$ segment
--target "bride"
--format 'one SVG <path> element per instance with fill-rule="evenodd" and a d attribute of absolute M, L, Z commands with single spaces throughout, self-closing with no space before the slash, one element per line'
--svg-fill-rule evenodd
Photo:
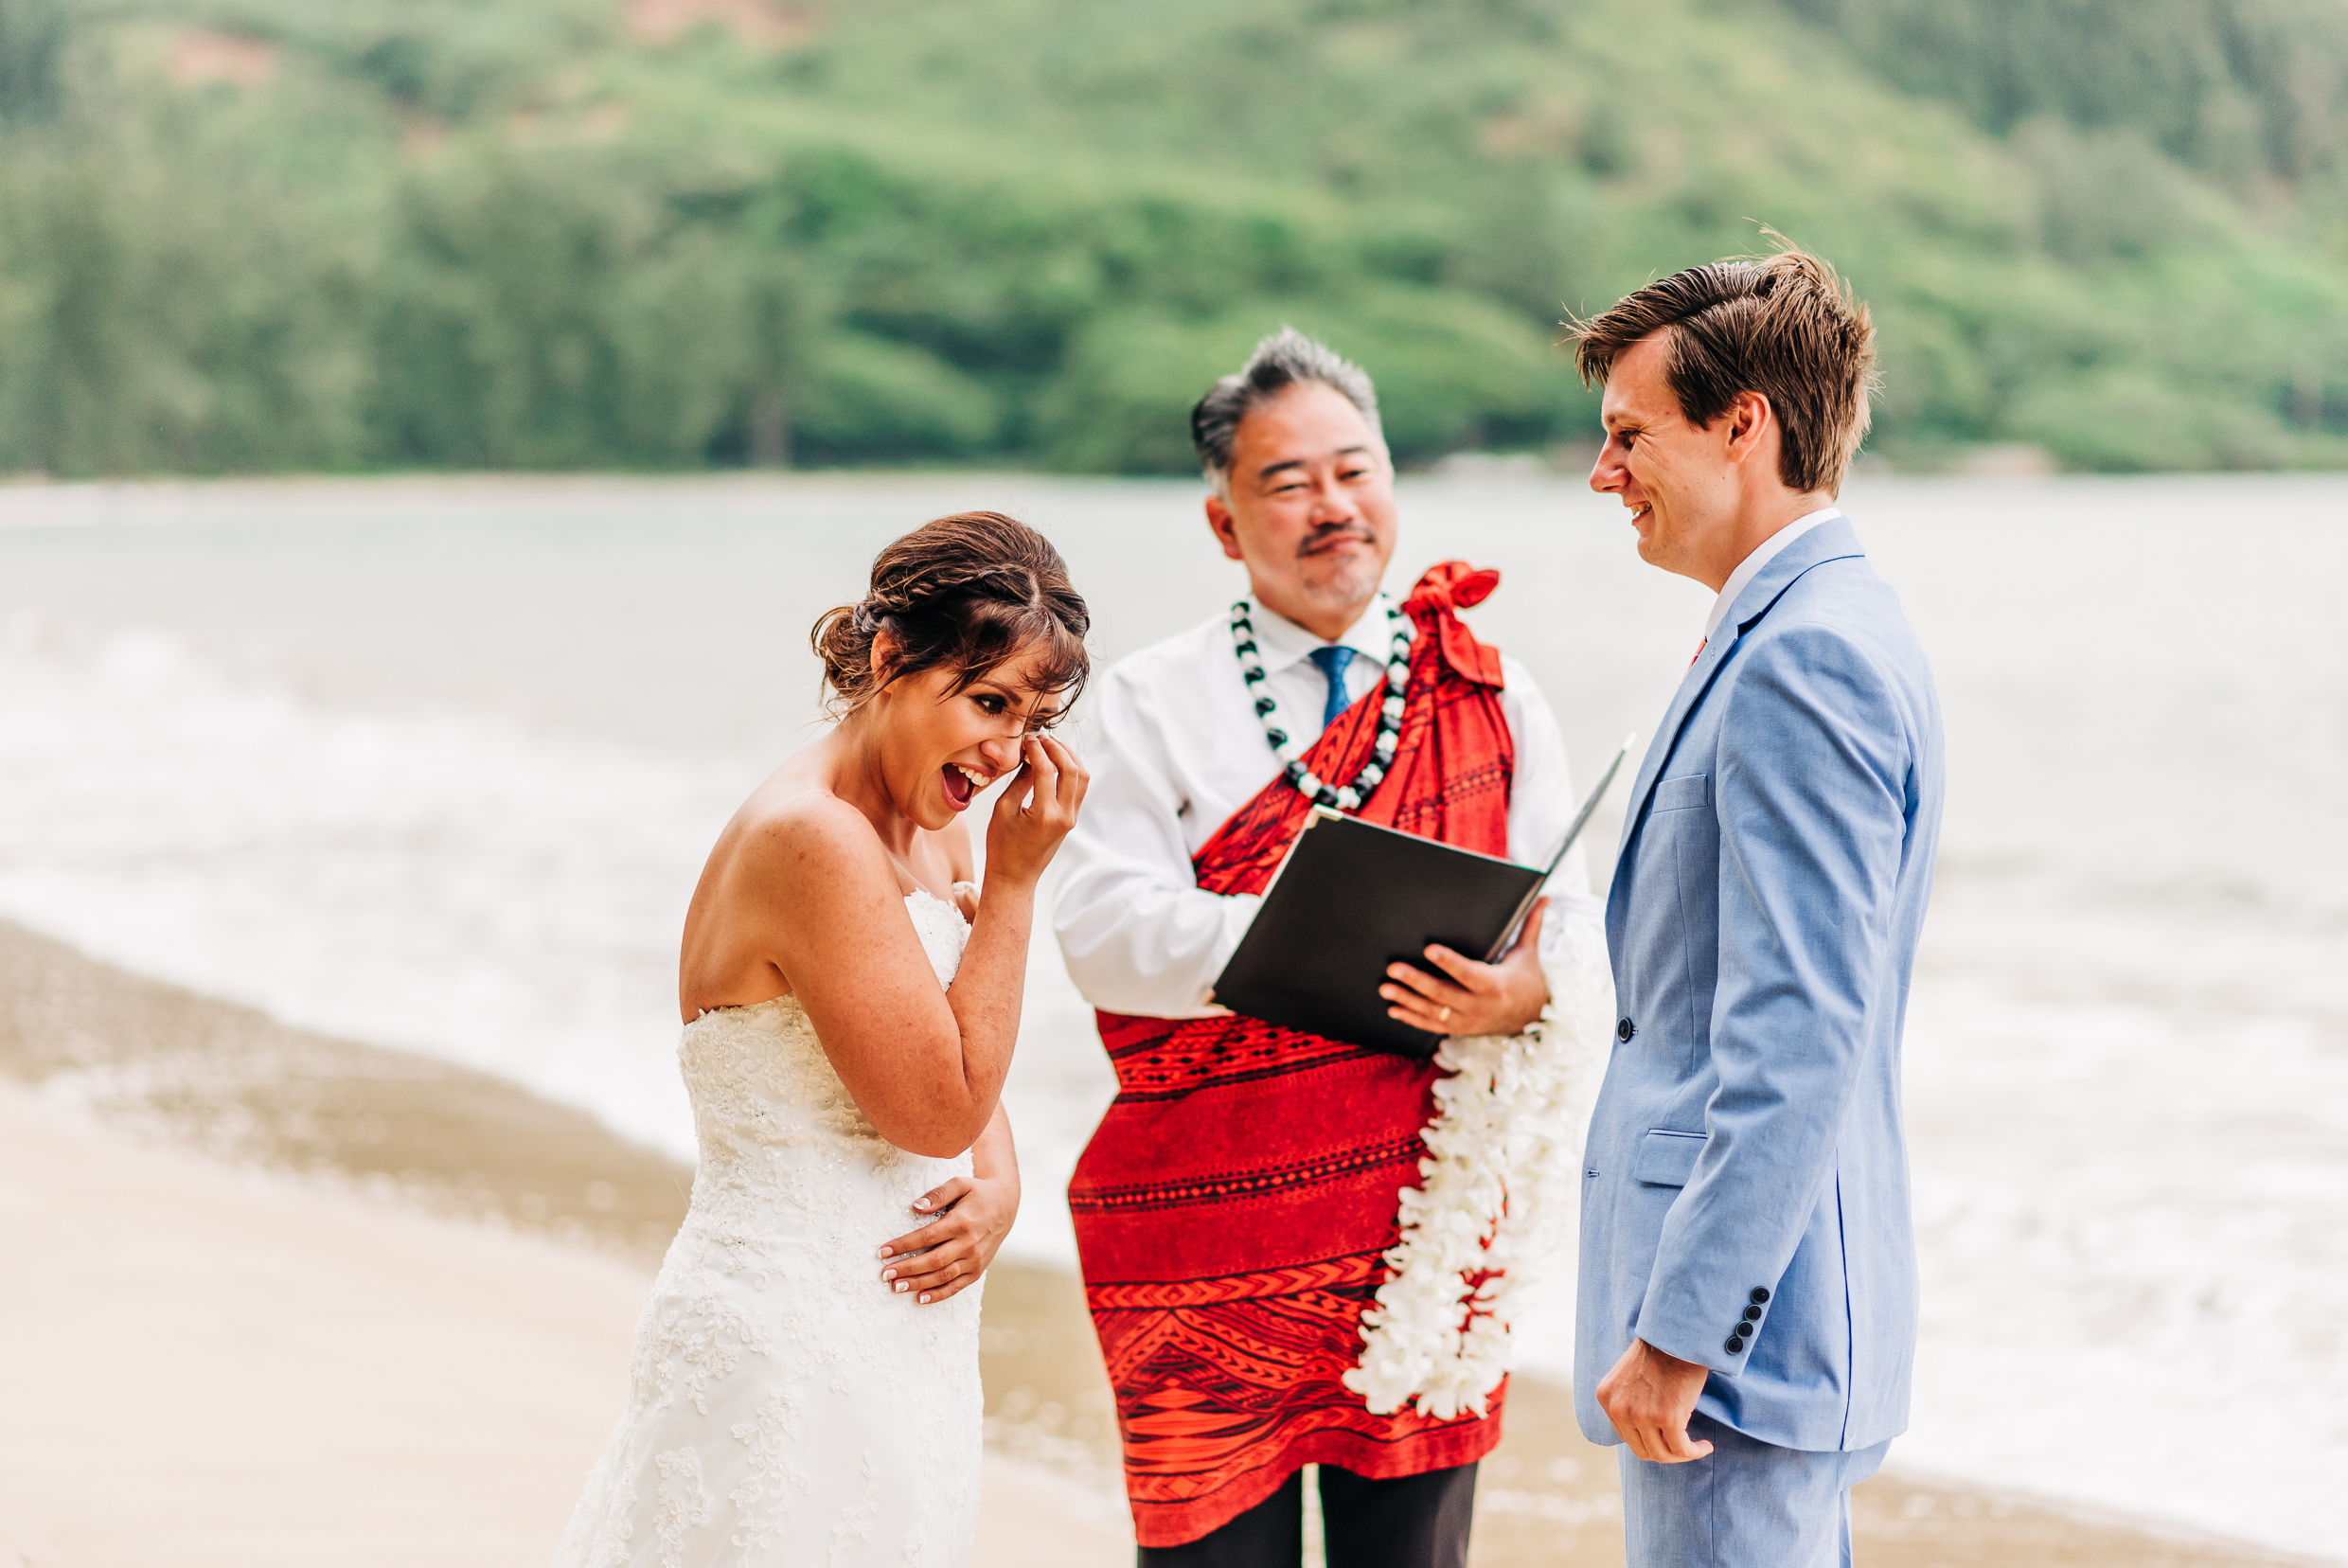
<path fill-rule="evenodd" d="M 812 633 L 840 722 L 757 789 L 720 835 L 689 906 L 680 964 L 681 1068 L 694 1106 L 701 1156 L 690 1205 L 637 1326 L 630 1403 L 589 1481 L 556 1558 L 557 1568 L 961 1564 L 971 1543 L 980 1465 L 979 1282 L 1018 1206 L 1012 1134 L 998 1100 L 1017 1035 L 1036 882 L 1074 822 L 1088 778 L 1073 754 L 1043 733 L 1082 685 L 1089 615 L 1053 545 L 1016 520 L 980 511 L 930 522 L 880 552 L 863 601 L 827 613 Z M 983 890 L 962 814 L 981 790 L 1014 774 L 988 820 Z"/>

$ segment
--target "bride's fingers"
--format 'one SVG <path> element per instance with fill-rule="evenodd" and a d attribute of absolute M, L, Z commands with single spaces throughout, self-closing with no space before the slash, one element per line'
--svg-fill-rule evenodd
<path fill-rule="evenodd" d="M 1089 783 L 1089 776 L 1075 755 L 1063 742 L 1045 736 L 1042 743 L 1052 756 L 1058 774 L 1057 804 L 1072 820 L 1080 803 Z"/>
<path fill-rule="evenodd" d="M 946 1215 L 974 1189 L 974 1183 L 968 1178 L 956 1177 L 916 1199 L 910 1206 L 916 1211 L 934 1215 Z M 883 1243 L 878 1250 L 877 1256 L 884 1260 L 928 1250 L 937 1245 L 945 1234 L 937 1227 L 945 1221 L 941 1221 L 916 1229 Z"/>
<path fill-rule="evenodd" d="M 1024 811 L 1033 777 L 1032 762 L 1026 757 L 1026 747 L 1023 744 L 1021 764 L 1012 772 L 1010 784 L 997 798 L 994 808 L 995 817 L 1006 821 L 1014 821 Z"/>
<path fill-rule="evenodd" d="M 978 1270 L 972 1269 L 960 1276 L 934 1289 L 924 1292 L 916 1296 L 916 1304 L 919 1306 L 939 1304 L 958 1293 L 979 1276 Z"/>
<path fill-rule="evenodd" d="M 891 1289 L 900 1292 L 910 1290 L 917 1292 L 940 1286 L 952 1280 L 979 1271 L 980 1260 L 974 1248 L 940 1249 L 938 1256 L 926 1255 L 899 1270 L 896 1280 L 891 1282 Z"/>
<path fill-rule="evenodd" d="M 991 1252 L 984 1224 L 968 1219 L 958 1212 L 943 1219 L 921 1234 L 922 1249 L 900 1256 L 888 1266 L 898 1278 L 916 1278 L 949 1269 L 954 1262 L 979 1258 Z"/>
<path fill-rule="evenodd" d="M 930 1305 L 949 1298 L 981 1277 L 987 1260 L 973 1253 L 957 1258 L 929 1275 L 910 1282 L 916 1305 Z"/>
<path fill-rule="evenodd" d="M 881 1282 L 893 1291 L 902 1292 L 909 1282 L 939 1269 L 942 1259 L 953 1254 L 952 1242 L 960 1241 L 960 1238 L 930 1237 L 930 1245 L 900 1250 L 882 1266 L 880 1275 Z"/>
<path fill-rule="evenodd" d="M 949 1238 L 938 1226 L 923 1228 L 896 1238 L 882 1246 L 878 1253 L 884 1264 L 893 1264 L 900 1271 L 907 1258 L 919 1256 L 934 1248 Z"/>
<path fill-rule="evenodd" d="M 950 1208 L 975 1188 L 973 1181 L 967 1177 L 956 1177 L 914 1200 L 911 1208 L 925 1214 L 940 1213 Z"/>
<path fill-rule="evenodd" d="M 1045 814 L 1056 800 L 1059 789 L 1060 772 L 1049 741 L 1040 734 L 1030 734 L 1024 748 L 1033 781 L 1033 809 L 1038 815 Z"/>
<path fill-rule="evenodd" d="M 880 1277 L 895 1291 L 903 1292 L 909 1282 L 917 1281 L 947 1267 L 952 1259 L 969 1256 L 976 1246 L 972 1226 L 957 1216 L 950 1215 L 888 1245 Z"/>
<path fill-rule="evenodd" d="M 935 1232 L 934 1227 L 924 1227 L 890 1240 L 878 1249 L 878 1256 L 882 1261 L 901 1260 L 910 1256 L 917 1256 L 936 1245 L 942 1238 Z"/>
<path fill-rule="evenodd" d="M 921 1262 L 926 1272 L 900 1277 L 890 1288 L 899 1293 L 913 1293 L 917 1304 L 927 1304 L 957 1292 L 983 1272 L 984 1262 L 971 1249 L 939 1260 L 936 1267 L 930 1267 L 932 1260 L 926 1257 Z"/>

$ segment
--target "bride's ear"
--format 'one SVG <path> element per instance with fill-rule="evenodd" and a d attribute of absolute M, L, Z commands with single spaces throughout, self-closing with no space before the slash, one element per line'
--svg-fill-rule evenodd
<path fill-rule="evenodd" d="M 871 675 L 871 692 L 876 695 L 888 685 L 891 675 L 901 654 L 901 644 L 892 632 L 882 628 L 874 633 L 869 650 L 869 665 Z"/>

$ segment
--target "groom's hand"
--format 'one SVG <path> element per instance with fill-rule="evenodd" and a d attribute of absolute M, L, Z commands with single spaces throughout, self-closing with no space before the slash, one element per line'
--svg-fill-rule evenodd
<path fill-rule="evenodd" d="M 1425 956 L 1441 973 L 1432 973 L 1400 962 L 1388 967 L 1389 983 L 1379 987 L 1391 1017 L 1432 1034 L 1450 1036 L 1511 1035 L 1519 1033 L 1539 1018 L 1549 998 L 1547 980 L 1539 966 L 1539 941 L 1549 900 L 1537 900 L 1515 947 L 1497 964 L 1482 964 L 1437 944 L 1426 948 Z"/>
<path fill-rule="evenodd" d="M 1691 1440 L 1687 1428 L 1707 1376 L 1706 1366 L 1676 1358 L 1634 1338 L 1622 1357 L 1597 1385 L 1596 1399 L 1635 1456 L 1657 1463 L 1681 1463 L 1708 1456 L 1715 1449 L 1709 1440 Z"/>

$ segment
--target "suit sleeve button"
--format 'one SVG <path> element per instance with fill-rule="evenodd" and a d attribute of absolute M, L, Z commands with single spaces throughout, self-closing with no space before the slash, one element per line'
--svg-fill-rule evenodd
<path fill-rule="evenodd" d="M 1749 1298 L 1752 1303 L 1758 1304 L 1765 1303 L 1770 1298 L 1770 1292 L 1765 1287 L 1755 1286 L 1750 1292 Z"/>
<path fill-rule="evenodd" d="M 1745 1309 L 1742 1315 L 1747 1323 L 1757 1322 L 1763 1314 L 1761 1307 L 1757 1305 L 1752 1305 Z"/>
<path fill-rule="evenodd" d="M 1724 1350 L 1731 1355 L 1741 1353 L 1745 1345 L 1744 1340 L 1735 1336 L 1732 1336 L 1724 1342 Z"/>
<path fill-rule="evenodd" d="M 1635 1024 L 1627 1016 L 1619 1019 L 1616 1032 L 1618 1041 L 1627 1043 L 1632 1039 L 1635 1033 Z"/>

